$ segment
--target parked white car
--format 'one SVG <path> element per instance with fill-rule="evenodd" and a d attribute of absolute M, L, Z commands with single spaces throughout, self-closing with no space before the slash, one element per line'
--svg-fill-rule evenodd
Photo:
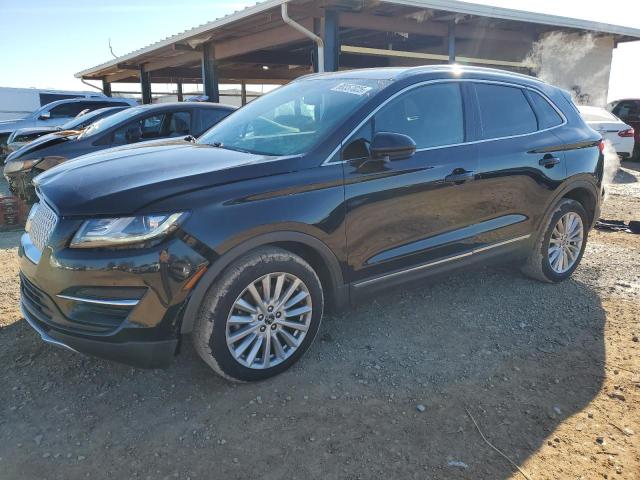
<path fill-rule="evenodd" d="M 586 122 L 589 126 L 600 133 L 605 140 L 609 141 L 620 157 L 626 159 L 631 157 L 633 152 L 635 143 L 634 136 L 634 129 L 614 115 L 603 108 L 590 106 L 578 106 L 579 111 Z"/>

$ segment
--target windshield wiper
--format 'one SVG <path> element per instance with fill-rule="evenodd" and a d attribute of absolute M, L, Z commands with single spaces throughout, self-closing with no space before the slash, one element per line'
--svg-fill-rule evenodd
<path fill-rule="evenodd" d="M 243 149 L 236 147 L 230 147 L 226 145 L 221 142 L 215 142 L 211 144 L 210 145 L 216 148 L 227 149 L 225 150 L 235 151 L 243 153 L 255 154 L 256 153 L 249 150 Z"/>

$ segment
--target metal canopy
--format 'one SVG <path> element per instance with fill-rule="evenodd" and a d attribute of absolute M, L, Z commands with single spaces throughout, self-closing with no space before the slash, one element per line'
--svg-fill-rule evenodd
<path fill-rule="evenodd" d="M 640 39 L 640 30 L 608 24 L 449 0 L 268 0 L 227 16 L 165 39 L 131 53 L 76 74 L 79 79 L 104 81 L 103 85 L 118 82 L 142 82 L 144 92 L 146 83 L 203 83 L 212 92 L 216 91 L 217 83 L 284 83 L 313 70 L 317 55 L 316 43 L 302 33 L 283 22 L 280 10 L 283 3 L 287 3 L 290 17 L 307 29 L 322 37 L 326 45 L 324 58 L 329 70 L 394 64 L 443 63 L 456 59 L 469 63 L 487 64 L 519 70 L 523 56 L 540 36 L 548 31 L 591 32 L 597 35 L 612 35 L 617 42 Z M 499 58 L 491 58 L 497 51 L 501 52 Z M 508 51 L 500 47 L 509 44 Z"/>

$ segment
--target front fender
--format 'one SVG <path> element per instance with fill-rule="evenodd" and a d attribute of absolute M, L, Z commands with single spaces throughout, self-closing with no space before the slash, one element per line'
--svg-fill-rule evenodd
<path fill-rule="evenodd" d="M 331 277 L 330 293 L 337 307 L 344 305 L 348 302 L 348 288 L 345 284 L 339 262 L 335 255 L 327 245 L 313 236 L 304 233 L 291 231 L 278 231 L 255 236 L 232 248 L 211 263 L 203 277 L 199 281 L 188 298 L 179 333 L 186 334 L 192 331 L 201 304 L 210 286 L 230 264 L 250 251 L 263 246 L 285 242 L 297 244 L 310 248 L 321 257 Z"/>

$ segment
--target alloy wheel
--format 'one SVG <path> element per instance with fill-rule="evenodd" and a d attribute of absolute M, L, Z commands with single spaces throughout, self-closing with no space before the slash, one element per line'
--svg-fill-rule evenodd
<path fill-rule="evenodd" d="M 568 212 L 559 219 L 552 232 L 549 243 L 548 252 L 549 263 L 552 269 L 555 273 L 562 274 L 568 271 L 574 266 L 578 259 L 582 249 L 584 238 L 584 230 L 582 218 L 576 212 Z"/>
<path fill-rule="evenodd" d="M 231 354 L 241 365 L 253 369 L 264 369 L 274 367 L 291 357 L 302 343 L 310 327 L 313 309 L 311 296 L 309 290 L 302 280 L 290 273 L 278 272 L 264 275 L 247 286 L 237 298 L 227 319 L 226 330 L 226 342 Z"/>

